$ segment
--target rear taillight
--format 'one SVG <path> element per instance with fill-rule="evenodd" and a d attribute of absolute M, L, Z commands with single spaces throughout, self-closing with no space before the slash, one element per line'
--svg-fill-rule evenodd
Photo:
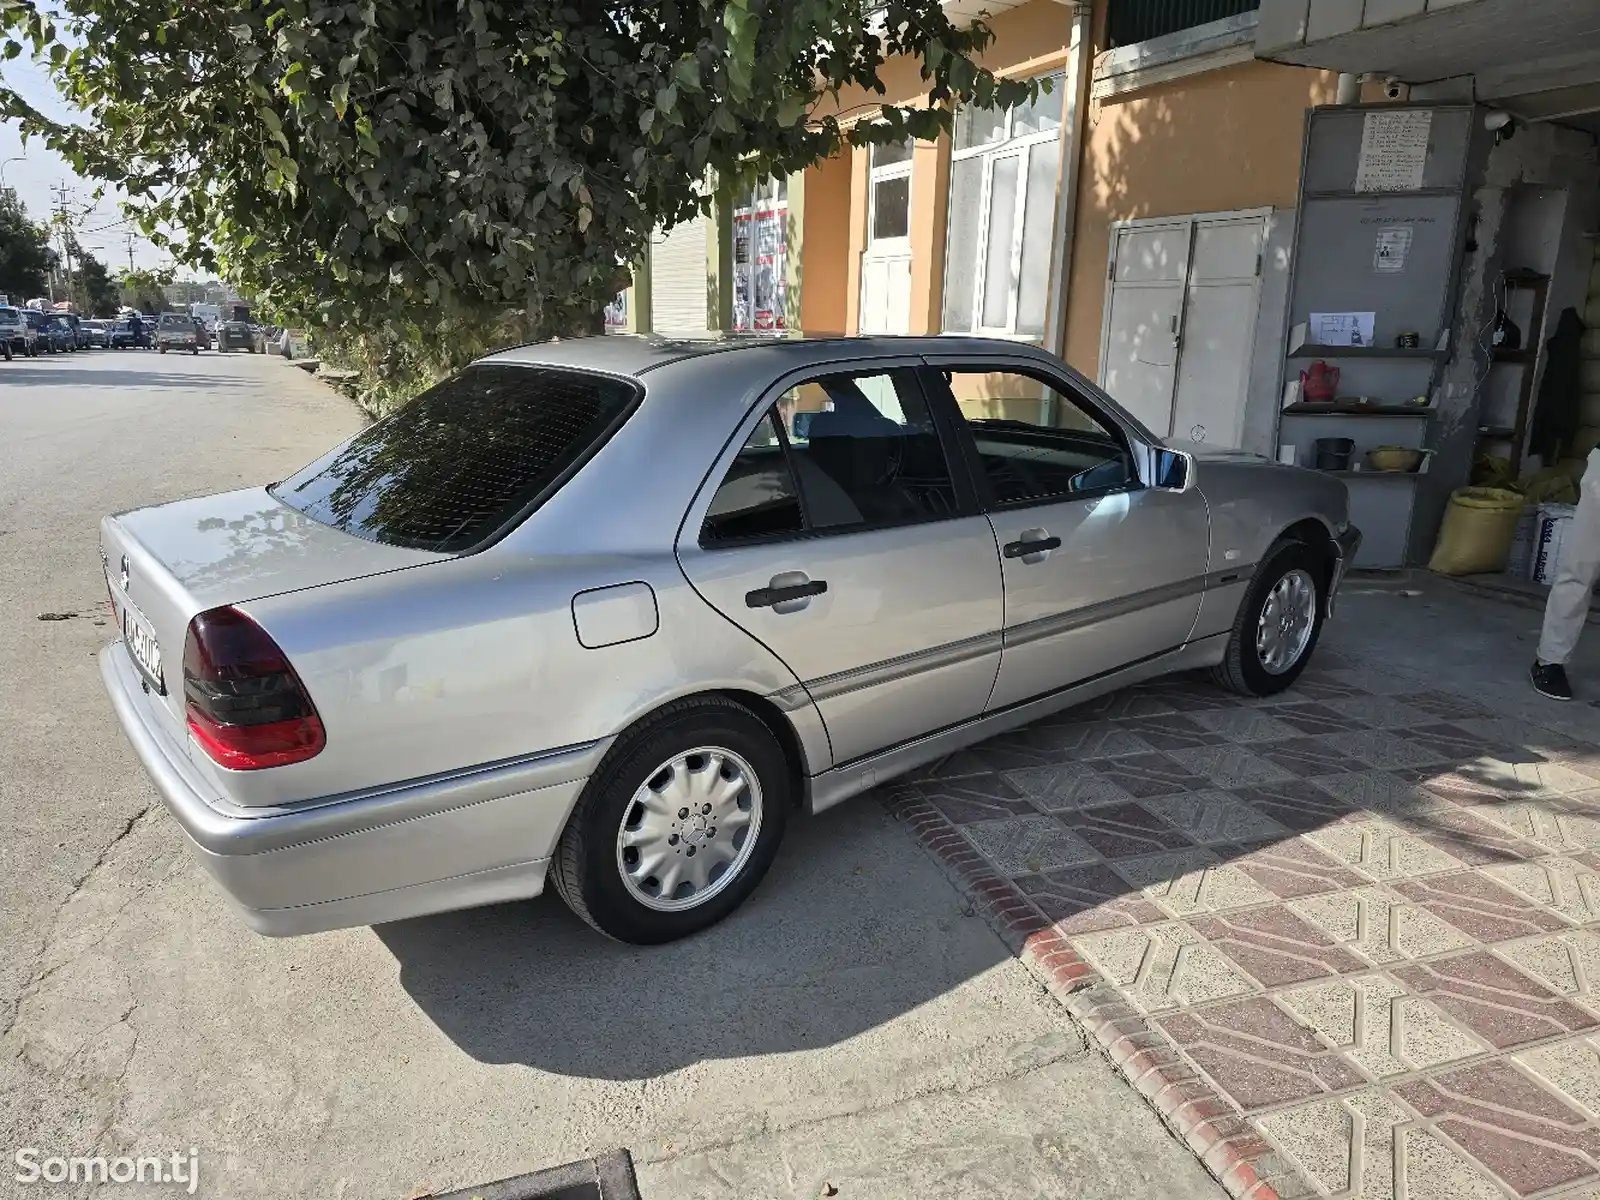
<path fill-rule="evenodd" d="M 188 626 L 183 655 L 184 686 L 188 728 L 207 755 L 223 767 L 236 770 L 253 770 L 304 761 L 318 754 L 326 744 L 325 730 L 310 697 L 280 648 L 258 624 L 234 608 L 225 607 L 198 614 Z"/>

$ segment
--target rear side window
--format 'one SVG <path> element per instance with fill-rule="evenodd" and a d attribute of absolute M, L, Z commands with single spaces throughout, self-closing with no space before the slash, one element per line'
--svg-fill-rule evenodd
<path fill-rule="evenodd" d="M 635 384 L 607 377 L 547 368 L 489 364 L 470 367 L 433 388 L 270 490 L 277 499 L 318 521 L 370 541 L 456 554 L 479 546 L 531 507 L 604 441 L 631 410 L 640 392 Z"/>

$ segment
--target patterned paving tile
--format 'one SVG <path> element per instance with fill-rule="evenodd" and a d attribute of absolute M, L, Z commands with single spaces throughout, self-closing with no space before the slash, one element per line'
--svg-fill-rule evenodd
<path fill-rule="evenodd" d="M 1485 874 L 1533 902 L 1554 911 L 1579 924 L 1600 921 L 1600 878 L 1592 868 L 1572 858 L 1556 856 L 1544 858 L 1536 862 L 1502 864 L 1485 868 Z"/>
<path fill-rule="evenodd" d="M 1089 721 L 1058 725 L 1033 725 L 1004 735 L 994 741 L 1021 752 L 1035 752 L 1049 756 L 1050 761 L 1076 760 L 1148 752 L 1152 747 L 1120 724 L 1108 721 Z"/>
<path fill-rule="evenodd" d="M 1397 892 L 1481 942 L 1491 943 L 1541 932 L 1565 930 L 1568 926 L 1559 917 L 1498 884 L 1483 873 L 1471 871 L 1438 875 L 1425 879 L 1397 880 L 1393 886 Z"/>
<path fill-rule="evenodd" d="M 1347 756 L 1327 744 L 1320 738 L 1312 736 L 1299 736 L 1274 742 L 1254 744 L 1251 748 L 1256 754 L 1293 775 L 1305 778 L 1347 772 L 1352 764 Z"/>
<path fill-rule="evenodd" d="M 1566 1098 L 1587 1112 L 1591 1119 L 1600 1118 L 1600 1048 L 1591 1039 L 1578 1037 L 1522 1052 L 1514 1057 L 1524 1068 L 1564 1094 Z"/>
<path fill-rule="evenodd" d="M 1451 807 L 1427 793 L 1415 783 L 1385 770 L 1352 770 L 1315 780 L 1317 787 L 1338 797 L 1354 808 L 1379 816 L 1391 816 L 1431 809 L 1443 809 Z"/>
<path fill-rule="evenodd" d="M 1275 821 L 1227 791 L 1210 790 L 1146 799 L 1142 805 L 1199 843 L 1215 843 L 1287 837 L 1287 831 Z"/>
<path fill-rule="evenodd" d="M 1277 698 L 1280 702 L 1301 699 L 1318 702 L 1361 696 L 1371 694 L 1367 688 L 1326 676 L 1310 678 L 1302 676 L 1288 692 L 1282 693 Z"/>
<path fill-rule="evenodd" d="M 1288 828 L 1302 832 L 1363 816 L 1354 805 L 1324 789 L 1304 780 L 1292 780 L 1281 783 L 1254 787 L 1230 789 L 1239 797 Z"/>
<path fill-rule="evenodd" d="M 1600 821 L 1586 811 L 1569 805 L 1569 797 L 1546 797 L 1514 801 L 1498 800 L 1466 806 L 1466 810 L 1506 828 L 1518 836 L 1550 851 L 1579 852 L 1600 845 Z"/>
<path fill-rule="evenodd" d="M 1356 666 L 1325 671 L 1317 677 L 1350 689 L 1357 694 L 1369 694 L 1375 696 L 1403 695 L 1416 689 L 1417 684 L 1407 677 L 1387 670 L 1380 666 L 1363 663 Z"/>
<path fill-rule="evenodd" d="M 1256 996 L 1228 1001 L 1164 1018 L 1158 1023 L 1187 1055 L 1242 1109 L 1249 1111 L 1355 1087 L 1365 1082 L 1359 1072 L 1338 1053 L 1327 1048 L 1307 1029 L 1266 997 Z"/>
<path fill-rule="evenodd" d="M 1072 945 L 1139 1008 L 1151 1012 L 1217 1000 L 1252 992 L 1255 986 L 1212 947 L 1186 927 L 1176 923 L 1090 933 L 1071 938 Z"/>
<path fill-rule="evenodd" d="M 1590 930 L 1574 930 L 1559 934 L 1535 938 L 1499 947 L 1499 952 L 1521 970 L 1560 994 L 1593 1003 L 1600 999 L 1600 935 Z"/>
<path fill-rule="evenodd" d="M 1202 790 L 1211 785 L 1208 780 L 1161 752 L 1096 761 L 1096 768 L 1107 778 L 1133 796 L 1141 798 L 1191 790 Z"/>
<path fill-rule="evenodd" d="M 1395 823 L 1412 831 L 1424 840 L 1468 865 L 1482 865 L 1536 857 L 1543 853 L 1542 849 L 1510 834 L 1503 827 L 1452 804 L 1443 808 L 1396 816 Z"/>
<path fill-rule="evenodd" d="M 1003 873 L 1011 876 L 1039 872 L 1074 863 L 1092 861 L 1096 855 L 1085 843 L 1055 818 L 1035 815 L 999 821 L 979 822 L 963 826 L 962 831 L 969 841 Z"/>
<path fill-rule="evenodd" d="M 1492 1046 L 1502 1050 L 1565 1034 L 1592 1029 L 1599 1023 L 1594 1017 L 1483 950 L 1478 950 L 1439 960 L 1396 967 L 1393 974 L 1413 993 L 1426 995 L 1431 1001 Z"/>
<path fill-rule="evenodd" d="M 1441 755 L 1428 747 L 1406 739 L 1388 730 L 1354 730 L 1347 732 L 1327 734 L 1324 739 L 1334 748 L 1372 767 L 1386 769 L 1394 767 L 1421 766 L 1442 761 Z"/>
<path fill-rule="evenodd" d="M 1442 692 L 1431 691 L 1407 693 L 1404 697 L 1405 702 L 1429 713 L 1442 720 L 1453 721 L 1486 717 L 1491 714 L 1481 705 L 1469 700 Z"/>
<path fill-rule="evenodd" d="M 1454 858 L 1403 829 L 1375 820 L 1341 823 L 1310 831 L 1303 835 L 1334 857 L 1371 878 L 1382 881 L 1460 869 L 1460 865 Z"/>
<path fill-rule="evenodd" d="M 1090 863 L 1077 866 L 1061 868 L 1045 873 L 1020 876 L 1013 882 L 1063 933 L 1072 934 L 1135 926 L 1165 920 L 1165 914 L 1125 880 L 1102 863 Z"/>
<path fill-rule="evenodd" d="M 1480 1174 L 1471 1162 L 1438 1136 L 1412 1122 L 1408 1114 L 1377 1088 L 1345 1096 L 1326 1098 L 1264 1116 L 1258 1123 L 1297 1166 L 1327 1194 L 1347 1195 L 1352 1200 L 1498 1200 L 1504 1194 Z"/>
<path fill-rule="evenodd" d="M 1073 810 L 1102 804 L 1131 802 L 1133 797 L 1109 778 L 1085 764 L 1068 763 L 1005 772 L 1003 778 L 1022 794 L 1032 799 L 1039 807 L 1049 811 Z"/>
<path fill-rule="evenodd" d="M 1500 716 L 1486 716 L 1477 718 L 1453 718 L 1452 723 L 1483 738 L 1485 742 L 1512 745 L 1547 756 L 1573 752 L 1582 748 L 1582 743 L 1558 732 L 1520 719 Z"/>
<path fill-rule="evenodd" d="M 1546 758 L 1531 758 L 1527 760 L 1509 760 L 1486 756 L 1459 768 L 1455 774 L 1477 784 L 1480 790 L 1501 798 L 1513 800 L 1555 796 L 1586 791 L 1594 788 L 1594 781 L 1567 766 Z"/>
<path fill-rule="evenodd" d="M 1279 720 L 1266 709 L 1233 708 L 1196 713 L 1191 719 L 1198 725 L 1235 743 L 1249 743 L 1279 740 L 1297 735 L 1299 730 Z"/>
<path fill-rule="evenodd" d="M 1035 814 L 1037 810 L 1019 790 L 996 775 L 966 777 L 956 780 L 930 781 L 914 788 L 916 794 L 928 801 L 950 820 L 959 824 Z"/>
<path fill-rule="evenodd" d="M 1238 745 L 1224 744 L 1172 751 L 1169 756 L 1196 775 L 1208 780 L 1211 786 L 1222 788 L 1253 786 L 1285 781 L 1293 777 L 1290 772 Z"/>
<path fill-rule="evenodd" d="M 1178 707 L 1163 693 L 1146 691 L 1139 689 L 1127 689 L 1111 693 L 1081 706 L 1071 711 L 1084 717 L 1115 719 L 1119 720 L 1159 715 L 1178 711 Z"/>
<path fill-rule="evenodd" d="M 1220 744 L 1226 740 L 1222 734 L 1210 730 L 1198 723 L 1198 719 L 1209 709 L 1189 714 L 1174 713 L 1124 721 L 1120 724 L 1153 749 L 1162 751 Z M 1234 712 L 1232 708 L 1219 708 L 1216 712 Z"/>
<path fill-rule="evenodd" d="M 992 768 L 984 762 L 970 749 L 964 749 L 930 763 L 903 778 L 905 783 L 918 783 L 933 780 L 940 780 L 992 773 Z"/>
<path fill-rule="evenodd" d="M 1058 819 L 1073 830 L 1077 837 L 1108 858 L 1121 858 L 1183 848 L 1193 844 L 1189 838 L 1142 806 L 1134 803 L 1124 803 L 1060 814 Z"/>
<path fill-rule="evenodd" d="M 1068 761 L 1071 755 L 1049 744 L 1047 738 L 1030 737 L 1027 729 L 1007 733 L 973 746 L 968 752 L 990 772 L 1002 772 Z"/>
<path fill-rule="evenodd" d="M 1467 935 L 1425 910 L 1408 903 L 1382 886 L 1369 885 L 1358 888 L 1306 897 L 1290 902 L 1289 907 L 1340 943 L 1375 964 L 1382 965 L 1471 948 L 1473 943 Z"/>
<path fill-rule="evenodd" d="M 1434 715 L 1401 700 L 1387 696 L 1372 695 L 1328 700 L 1326 706 L 1370 728 L 1401 729 L 1431 723 Z"/>
<path fill-rule="evenodd" d="M 1284 907 L 1278 907 L 1195 917 L 1190 926 L 1257 981 L 1269 988 L 1365 969 L 1365 964 L 1330 940 L 1325 934 Z"/>
<path fill-rule="evenodd" d="M 1440 758 L 1448 762 L 1470 763 L 1484 756 L 1510 758 L 1515 756 L 1516 748 L 1508 745 L 1487 743 L 1480 737 L 1450 723 L 1437 722 L 1419 724 L 1396 730 L 1403 737 L 1423 745 L 1436 752 Z"/>
<path fill-rule="evenodd" d="M 1410 995 L 1395 982 L 1379 975 L 1362 978 L 1337 980 L 1288 991 L 1278 997 L 1300 1021 L 1339 1048 L 1377 1079 L 1442 1066 L 1484 1053 L 1491 1047 L 1453 1023 L 1423 998 Z"/>
<path fill-rule="evenodd" d="M 1398 1085 L 1394 1091 L 1422 1116 L 1434 1119 L 1435 1127 L 1522 1196 L 1600 1177 L 1600 1131 L 1591 1127 L 1584 1115 L 1505 1060 L 1492 1060 Z"/>
<path fill-rule="evenodd" d="M 1366 728 L 1364 723 L 1325 704 L 1310 701 L 1281 704 L 1271 711 L 1274 718 L 1307 735 L 1318 735 Z"/>
<path fill-rule="evenodd" d="M 1243 871 L 1232 865 L 1219 863 L 1213 855 L 1197 847 L 1193 850 L 1118 861 L 1112 864 L 1115 870 L 1165 910 L 1177 916 L 1219 911 L 1271 902 L 1275 897 Z"/>
<path fill-rule="evenodd" d="M 1360 886 L 1366 881 L 1325 854 L 1303 838 L 1296 837 L 1245 845 L 1243 854 L 1231 860 L 1231 864 L 1280 898 L 1288 899 Z"/>

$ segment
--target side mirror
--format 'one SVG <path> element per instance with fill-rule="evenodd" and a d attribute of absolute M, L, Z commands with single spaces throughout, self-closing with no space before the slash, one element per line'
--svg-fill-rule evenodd
<path fill-rule="evenodd" d="M 1186 452 L 1159 447 L 1154 450 L 1155 464 L 1155 486 L 1164 489 L 1184 492 L 1192 487 L 1196 472 L 1193 456 Z"/>

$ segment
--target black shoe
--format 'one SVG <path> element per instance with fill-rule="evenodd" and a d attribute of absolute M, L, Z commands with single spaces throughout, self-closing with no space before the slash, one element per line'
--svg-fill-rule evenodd
<path fill-rule="evenodd" d="M 1551 699 L 1561 701 L 1572 701 L 1573 694 L 1563 666 L 1559 664 L 1543 664 L 1535 661 L 1530 672 L 1531 679 L 1534 689 L 1540 694 Z"/>

